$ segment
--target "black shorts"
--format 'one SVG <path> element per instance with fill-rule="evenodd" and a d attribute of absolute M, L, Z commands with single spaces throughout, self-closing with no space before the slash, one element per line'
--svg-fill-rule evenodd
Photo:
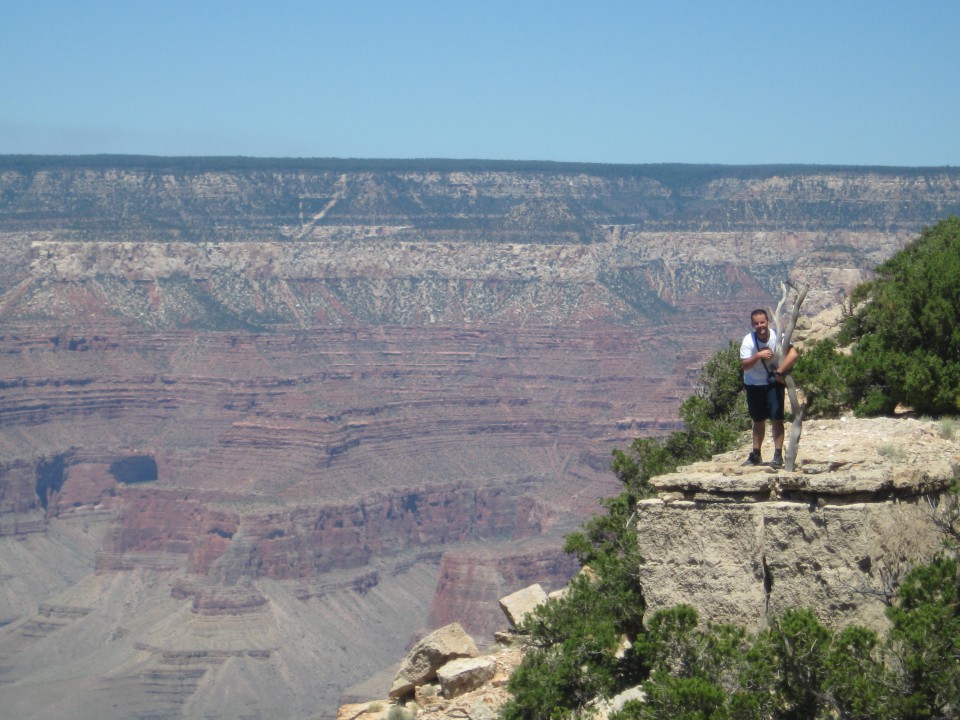
<path fill-rule="evenodd" d="M 785 385 L 778 383 L 766 385 L 745 385 L 748 410 L 752 421 L 784 420 Z"/>

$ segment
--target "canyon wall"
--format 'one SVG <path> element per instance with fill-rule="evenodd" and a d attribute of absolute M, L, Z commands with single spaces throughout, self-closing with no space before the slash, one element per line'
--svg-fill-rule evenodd
<path fill-rule="evenodd" d="M 456 620 L 482 637 L 499 619 L 497 597 L 533 582 L 559 588 L 574 570 L 560 540 L 618 488 L 609 468 L 610 451 L 641 435 L 669 431 L 702 359 L 744 330 L 750 308 L 772 304 L 782 281 L 810 282 L 809 311 L 835 305 L 878 263 L 943 216 L 960 212 L 960 172 L 949 169 L 562 165 L 529 163 L 0 157 L 0 545 L 0 688 L 22 717 L 53 717 L 72 701 L 89 717 L 303 717 L 331 715 L 340 691 L 394 661 L 422 628 Z"/>

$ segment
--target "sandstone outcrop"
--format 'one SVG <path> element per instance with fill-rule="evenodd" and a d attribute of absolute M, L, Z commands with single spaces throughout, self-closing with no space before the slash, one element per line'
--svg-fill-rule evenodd
<path fill-rule="evenodd" d="M 404 660 L 389 692 L 391 698 L 403 697 L 413 692 L 415 687 L 435 678 L 439 669 L 451 660 L 459 658 L 472 658 L 477 656 L 479 652 L 473 640 L 458 623 L 452 623 L 431 633 L 416 644 Z"/>
<path fill-rule="evenodd" d="M 745 451 L 729 453 L 652 480 L 659 496 L 639 503 L 637 521 L 640 549 L 645 561 L 640 571 L 648 612 L 685 602 L 695 606 L 705 621 L 745 623 L 756 630 L 789 607 L 811 607 L 824 622 L 837 626 L 854 623 L 885 630 L 884 607 L 898 580 L 909 567 L 932 556 L 941 547 L 942 537 L 932 519 L 938 499 L 960 468 L 960 444 L 935 421 L 887 418 L 866 420 L 815 420 L 805 423 L 795 472 L 743 466 Z"/>

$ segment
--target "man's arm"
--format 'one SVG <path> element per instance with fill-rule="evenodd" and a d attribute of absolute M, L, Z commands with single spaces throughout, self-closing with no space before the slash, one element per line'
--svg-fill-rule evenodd
<path fill-rule="evenodd" d="M 774 355 L 770 348 L 764 347 L 750 356 L 741 359 L 741 365 L 744 370 L 748 370 L 763 360 L 772 360 Z"/>
<path fill-rule="evenodd" d="M 787 351 L 783 361 L 779 366 L 776 373 L 779 376 L 784 376 L 789 373 L 791 369 L 799 357 L 798 353 L 794 346 L 791 345 Z"/>

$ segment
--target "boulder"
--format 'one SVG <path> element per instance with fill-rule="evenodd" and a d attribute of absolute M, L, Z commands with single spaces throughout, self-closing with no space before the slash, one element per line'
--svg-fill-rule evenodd
<path fill-rule="evenodd" d="M 450 661 L 437 670 L 437 674 L 444 696 L 450 698 L 478 689 L 494 677 L 496 669 L 496 662 L 490 657 L 474 657 L 472 658 L 462 658 Z"/>
<path fill-rule="evenodd" d="M 451 660 L 458 658 L 475 657 L 479 654 L 476 644 L 458 623 L 452 623 L 429 634 L 415 645 L 404 660 L 389 692 L 389 698 L 399 698 L 408 695 L 414 691 L 415 687 L 435 678 L 437 674 L 437 670 Z"/>
<path fill-rule="evenodd" d="M 547 596 L 540 584 L 535 584 L 511 594 L 499 600 L 499 604 L 508 619 L 514 627 L 519 626 L 530 612 L 547 600 Z"/>

